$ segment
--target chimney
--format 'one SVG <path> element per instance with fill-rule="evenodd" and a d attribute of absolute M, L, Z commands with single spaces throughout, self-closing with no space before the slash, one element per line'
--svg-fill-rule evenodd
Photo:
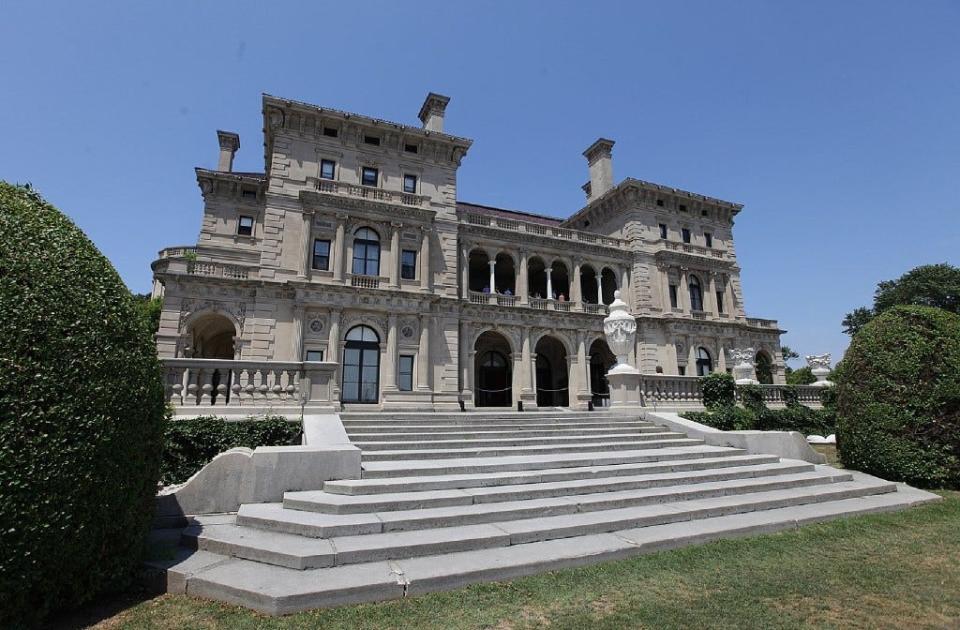
<path fill-rule="evenodd" d="M 427 96 L 420 110 L 418 117 L 422 121 L 424 129 L 430 131 L 443 132 L 445 110 L 449 101 L 449 97 L 430 92 Z"/>
<path fill-rule="evenodd" d="M 614 141 L 600 137 L 582 154 L 587 158 L 590 178 L 589 189 L 585 186 L 584 190 L 588 192 L 588 197 L 591 201 L 601 196 L 614 186 L 612 167 L 612 149 Z"/>
<path fill-rule="evenodd" d="M 217 132 L 220 147 L 219 160 L 217 170 L 223 172 L 231 172 L 234 158 L 236 152 L 240 146 L 239 136 L 236 133 L 219 130 Z"/>

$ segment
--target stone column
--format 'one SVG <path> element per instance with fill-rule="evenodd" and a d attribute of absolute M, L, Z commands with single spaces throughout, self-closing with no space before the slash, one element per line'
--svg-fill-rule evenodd
<path fill-rule="evenodd" d="M 688 313 L 691 312 L 691 301 L 689 291 L 688 268 L 684 267 L 680 267 L 680 282 L 682 286 L 678 287 L 678 304 L 683 311 Z"/>
<path fill-rule="evenodd" d="M 426 226 L 422 228 L 420 255 L 420 271 L 421 275 L 420 279 L 421 289 L 427 292 L 431 291 L 432 287 L 432 274 L 430 256 L 430 229 Z"/>
<path fill-rule="evenodd" d="M 548 267 L 546 270 L 546 299 L 552 299 L 553 295 L 552 286 L 552 267 Z"/>
<path fill-rule="evenodd" d="M 334 247 L 334 255 L 333 268 L 334 280 L 343 282 L 344 277 L 345 252 L 344 247 L 345 215 L 338 214 Z"/>
<path fill-rule="evenodd" d="M 589 364 L 587 360 L 585 341 L 586 334 L 582 331 L 577 331 L 577 361 L 580 367 L 578 390 L 578 395 L 587 395 L 590 393 L 589 386 Z"/>
<path fill-rule="evenodd" d="M 527 252 L 524 250 L 520 250 L 519 255 L 519 278 L 517 283 L 519 298 L 521 304 L 527 304 L 528 302 L 529 289 L 527 265 Z"/>
<path fill-rule="evenodd" d="M 301 215 L 302 219 L 301 246 L 301 250 L 302 254 L 298 272 L 298 277 L 303 278 L 307 277 L 311 264 L 312 245 L 311 232 L 313 212 L 303 211 Z"/>
<path fill-rule="evenodd" d="M 581 259 L 575 258 L 573 261 L 573 268 L 574 280 L 571 286 L 571 294 L 570 299 L 577 308 L 582 308 L 581 268 Z"/>
<path fill-rule="evenodd" d="M 432 366 L 430 355 L 430 333 L 431 319 L 429 314 L 422 314 L 420 317 L 420 335 L 418 351 L 418 389 L 429 391 L 433 389 Z"/>
<path fill-rule="evenodd" d="M 628 304 L 629 308 L 633 309 L 632 296 L 629 275 L 629 267 L 623 267 L 621 270 L 621 279 L 620 283 L 621 299 Z"/>
<path fill-rule="evenodd" d="M 302 361 L 303 321 L 305 308 L 301 305 L 296 305 L 293 310 L 292 328 L 291 335 L 291 361 Z"/>
<path fill-rule="evenodd" d="M 600 305 L 604 304 L 603 300 L 602 291 L 602 270 L 599 272 L 595 272 L 595 274 L 597 285 L 597 304 Z"/>
<path fill-rule="evenodd" d="M 488 260 L 489 272 L 489 280 L 490 294 L 492 295 L 496 293 L 495 280 L 495 273 L 496 259 Z"/>
<path fill-rule="evenodd" d="M 469 255 L 470 249 L 468 244 L 464 243 L 461 249 L 461 263 L 462 265 L 461 270 L 462 298 L 465 299 L 469 299 Z"/>
<path fill-rule="evenodd" d="M 522 327 L 521 352 L 521 385 L 520 396 L 523 401 L 535 400 L 535 396 L 532 387 L 532 383 L 533 367 L 531 358 L 530 335 L 530 327 Z"/>
<path fill-rule="evenodd" d="M 341 311 L 338 309 L 331 309 L 329 316 L 329 325 L 327 351 L 325 356 L 325 360 L 340 363 L 342 358 L 339 355 L 340 323 Z"/>
<path fill-rule="evenodd" d="M 706 286 L 703 290 L 707 293 L 704 297 L 704 307 L 706 311 L 717 317 L 719 316 L 719 310 L 717 307 L 715 287 L 715 273 L 709 270 L 706 274 Z"/>
<path fill-rule="evenodd" d="M 670 283 L 669 272 L 669 267 L 663 266 L 658 266 L 658 271 L 660 275 L 661 284 L 662 306 L 662 312 L 666 313 L 670 313 L 672 310 L 669 287 Z"/>
<path fill-rule="evenodd" d="M 472 386 L 470 362 L 470 340 L 471 334 L 469 322 L 460 321 L 460 339 L 458 357 L 459 357 L 461 374 L 461 392 L 465 401 L 469 401 L 472 397 Z"/>
<path fill-rule="evenodd" d="M 391 223 L 392 232 L 391 235 L 391 248 L 389 270 L 389 284 L 394 287 L 399 287 L 399 267 L 401 258 L 399 249 L 400 245 L 400 232 L 402 225 L 398 223 Z"/>
<path fill-rule="evenodd" d="M 397 379 L 396 375 L 397 361 L 397 314 L 391 313 L 388 318 L 388 329 L 385 364 L 383 372 L 384 374 L 384 390 L 397 391 Z"/>

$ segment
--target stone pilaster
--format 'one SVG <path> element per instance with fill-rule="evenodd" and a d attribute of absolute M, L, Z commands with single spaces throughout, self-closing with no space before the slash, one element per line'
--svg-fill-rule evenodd
<path fill-rule="evenodd" d="M 430 337 L 431 319 L 429 314 L 422 314 L 420 317 L 420 334 L 418 352 L 418 384 L 416 388 L 429 391 L 433 389 L 433 380 L 432 365 L 430 357 Z"/>

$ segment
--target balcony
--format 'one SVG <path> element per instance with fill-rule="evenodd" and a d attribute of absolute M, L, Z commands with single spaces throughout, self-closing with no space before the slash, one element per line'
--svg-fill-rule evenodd
<path fill-rule="evenodd" d="M 685 253 L 694 255 L 720 259 L 726 258 L 726 252 L 722 250 L 701 246 L 690 243 L 685 243 L 661 239 L 660 243 L 665 250 L 669 251 Z"/>
<path fill-rule="evenodd" d="M 319 192 L 373 200 L 385 203 L 421 208 L 429 207 L 431 197 L 384 189 L 377 187 L 364 186 L 331 180 L 314 178 L 308 178 L 308 182 L 313 180 L 315 189 Z"/>
<path fill-rule="evenodd" d="M 171 247 L 160 251 L 158 259 L 152 263 L 152 269 L 157 273 L 169 273 L 237 280 L 256 279 L 258 275 L 258 267 L 251 265 L 241 265 L 205 260 L 197 260 L 196 247 Z"/>
<path fill-rule="evenodd" d="M 385 282 L 389 279 L 379 276 L 373 276 L 354 274 L 348 274 L 350 286 L 359 288 L 372 289 L 380 288 L 381 282 Z"/>
<path fill-rule="evenodd" d="M 602 305 L 564 301 L 530 297 L 527 304 L 522 304 L 518 296 L 513 295 L 493 294 L 476 291 L 469 291 L 467 300 L 472 304 L 495 305 L 506 307 L 526 307 L 538 310 L 549 310 L 559 312 L 581 312 L 606 315 L 607 311 L 606 305 Z"/>
<path fill-rule="evenodd" d="M 773 330 L 778 330 L 778 322 L 774 320 L 758 318 L 752 318 L 748 317 L 746 320 L 747 324 L 751 326 Z"/>
<path fill-rule="evenodd" d="M 531 234 L 562 239 L 562 240 L 586 243 L 622 249 L 626 247 L 626 242 L 620 239 L 589 232 L 585 232 L 553 226 L 488 215 L 475 212 L 460 213 L 461 220 L 467 224 L 504 229 L 511 232 Z"/>

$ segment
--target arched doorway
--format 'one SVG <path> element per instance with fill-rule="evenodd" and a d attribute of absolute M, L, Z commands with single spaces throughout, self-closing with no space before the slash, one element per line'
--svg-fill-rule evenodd
<path fill-rule="evenodd" d="M 191 355 L 195 358 L 231 360 L 235 358 L 234 339 L 237 333 L 235 326 L 230 319 L 219 313 L 207 313 L 199 316 L 193 323 L 191 327 Z"/>
<path fill-rule="evenodd" d="M 556 338 L 549 336 L 545 336 L 540 338 L 535 347 L 536 359 L 536 380 L 537 402 L 538 407 L 569 407 L 567 353 L 562 343 Z"/>
<path fill-rule="evenodd" d="M 347 403 L 377 403 L 379 391 L 380 345 L 378 335 L 372 328 L 365 326 L 356 326 L 347 332 L 343 351 L 341 401 Z"/>
<path fill-rule="evenodd" d="M 698 347 L 696 354 L 696 362 L 697 376 L 705 376 L 711 373 L 713 369 L 712 359 L 710 354 L 704 347 Z"/>
<path fill-rule="evenodd" d="M 480 292 L 489 293 L 493 290 L 490 286 L 490 277 L 489 258 L 487 254 L 484 250 L 477 249 L 470 251 L 468 259 L 469 290 L 473 292 Z"/>
<path fill-rule="evenodd" d="M 551 266 L 551 283 L 552 295 L 548 296 L 555 299 L 566 302 L 570 301 L 570 280 L 568 271 L 566 266 L 562 261 L 554 260 Z"/>
<path fill-rule="evenodd" d="M 475 344 L 475 381 L 474 385 L 475 393 L 475 407 L 511 407 L 513 398 L 512 393 L 512 378 L 509 359 L 511 352 L 509 343 L 501 334 L 491 331 L 487 331 L 480 335 Z"/>
<path fill-rule="evenodd" d="M 547 280 L 546 267 L 544 261 L 540 258 L 535 256 L 528 260 L 528 285 L 529 297 L 538 298 L 548 298 L 547 291 Z"/>
<path fill-rule="evenodd" d="M 756 377 L 759 383 L 764 384 L 773 384 L 773 364 L 771 358 L 766 352 L 761 350 L 755 355 L 755 365 Z"/>
<path fill-rule="evenodd" d="M 598 304 L 600 296 L 599 287 L 599 279 L 595 270 L 590 265 L 585 265 L 581 267 L 581 299 L 583 303 L 590 304 Z"/>
<path fill-rule="evenodd" d="M 509 295 L 515 295 L 516 291 L 516 273 L 513 258 L 507 253 L 501 252 L 495 256 L 495 287 L 493 287 L 494 292 L 498 294 Z"/>
<path fill-rule="evenodd" d="M 590 373 L 591 399 L 595 408 L 605 407 L 609 406 L 610 399 L 609 394 L 609 384 L 606 377 L 607 372 L 617 362 L 615 357 L 604 339 L 597 339 L 591 344 L 589 352 L 590 358 Z"/>
<path fill-rule="evenodd" d="M 612 303 L 614 299 L 614 294 L 617 289 L 617 282 L 614 272 L 609 268 L 603 268 L 601 275 L 601 290 L 603 303 L 608 305 Z"/>

